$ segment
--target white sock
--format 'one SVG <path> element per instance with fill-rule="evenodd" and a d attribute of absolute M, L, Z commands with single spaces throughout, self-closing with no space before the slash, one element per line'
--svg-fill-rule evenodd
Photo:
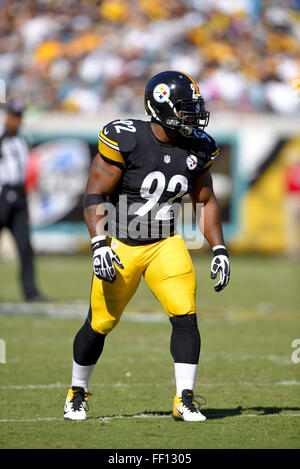
<path fill-rule="evenodd" d="M 193 390 L 195 382 L 197 372 L 198 364 L 174 363 L 175 373 L 176 391 L 176 395 L 181 397 L 183 389 Z"/>
<path fill-rule="evenodd" d="M 95 365 L 96 364 L 85 366 L 83 366 L 78 364 L 73 360 L 72 378 L 72 382 L 71 386 L 76 386 L 83 387 L 87 392 L 88 388 L 88 385 L 89 379 L 94 369 Z"/>

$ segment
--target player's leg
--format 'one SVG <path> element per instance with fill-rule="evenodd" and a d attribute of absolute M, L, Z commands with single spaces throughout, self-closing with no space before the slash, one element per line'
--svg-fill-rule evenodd
<path fill-rule="evenodd" d="M 73 361 L 72 386 L 81 386 L 87 389 L 89 379 L 93 371 L 94 367 L 101 355 L 106 337 L 118 323 L 124 309 L 136 290 L 140 280 L 140 274 L 137 269 L 127 269 L 126 273 L 122 270 L 118 271 L 116 280 L 113 284 L 100 280 L 94 275 L 92 283 L 90 305 L 88 315 L 82 327 L 78 332 L 75 337 L 73 345 Z M 122 259 L 125 270 L 126 268 Z"/>
<path fill-rule="evenodd" d="M 195 407 L 193 399 L 193 392 L 199 361 L 201 340 L 197 322 L 195 303 L 196 280 L 192 262 L 184 242 L 179 235 L 165 240 L 160 243 L 145 272 L 145 280 L 168 314 L 172 328 L 170 348 L 174 361 L 174 366 L 176 386 L 176 396 L 174 400 L 174 417 L 186 420 L 205 420 L 204 416 Z M 181 415 L 181 407 L 184 415 Z"/>
<path fill-rule="evenodd" d="M 88 385 L 95 366 L 103 350 L 105 340 L 110 331 L 116 326 L 120 319 L 124 309 L 136 290 L 140 281 L 141 275 L 141 268 L 138 261 L 134 256 L 137 251 L 115 240 L 114 250 L 119 256 L 125 269 L 120 269 L 116 268 L 116 280 L 112 283 L 98 279 L 94 274 L 91 289 L 89 313 L 83 325 L 76 335 L 73 344 L 73 353 L 72 384 L 68 394 L 65 409 L 65 418 L 76 420 L 86 419 L 86 403 L 88 396 Z"/>

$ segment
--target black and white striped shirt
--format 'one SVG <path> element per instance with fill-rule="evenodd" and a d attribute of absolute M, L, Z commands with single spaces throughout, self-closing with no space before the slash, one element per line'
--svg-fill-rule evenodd
<path fill-rule="evenodd" d="M 24 184 L 26 175 L 26 170 L 29 154 L 29 147 L 25 138 L 21 135 L 10 135 L 5 132 L 5 129 L 1 129 L 0 132 L 0 190 L 5 185 L 11 185 L 15 186 Z"/>

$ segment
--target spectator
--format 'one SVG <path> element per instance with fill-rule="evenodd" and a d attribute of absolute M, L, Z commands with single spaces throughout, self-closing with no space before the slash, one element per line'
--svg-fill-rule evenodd
<path fill-rule="evenodd" d="M 181 69 L 194 76 L 199 81 L 211 109 L 245 110 L 249 112 L 266 111 L 281 114 L 294 114 L 300 112 L 292 96 L 291 82 L 300 76 L 300 19 L 296 12 L 299 7 L 297 0 L 278 0 L 274 2 L 237 0 L 171 0 L 167 2 L 160 0 L 66 0 L 63 4 L 57 0 L 30 0 L 19 3 L 15 0 L 1 0 L 0 5 L 0 77 L 4 79 L 9 93 L 21 90 L 29 99 L 30 105 L 42 110 L 64 110 L 70 112 L 96 112 L 110 108 L 119 111 L 134 112 L 138 109 L 142 91 L 140 84 L 162 69 Z M 274 97 L 274 93 L 279 94 L 285 105 L 280 105 Z M 125 95 L 124 102 L 120 98 L 120 86 Z M 128 90 L 129 81 L 133 96 Z"/>

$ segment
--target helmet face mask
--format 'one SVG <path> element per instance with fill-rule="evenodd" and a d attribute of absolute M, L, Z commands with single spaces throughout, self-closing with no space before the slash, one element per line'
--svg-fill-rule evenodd
<path fill-rule="evenodd" d="M 174 71 L 166 71 L 155 76 L 147 83 L 145 91 L 145 109 L 147 114 L 151 115 L 152 119 L 160 123 L 161 125 L 176 131 L 185 136 L 192 136 L 198 129 L 202 130 L 208 125 L 209 117 L 209 112 L 205 110 L 205 103 L 203 98 L 200 94 L 197 86 L 193 79 L 183 73 Z"/>
<path fill-rule="evenodd" d="M 192 135 L 194 128 L 195 130 L 202 129 L 202 130 L 208 125 L 209 119 L 209 112 L 205 110 L 205 106 L 204 99 L 200 95 L 196 95 L 192 100 L 184 99 L 178 101 L 174 106 L 180 119 L 179 128 L 179 132 L 186 136 Z"/>

